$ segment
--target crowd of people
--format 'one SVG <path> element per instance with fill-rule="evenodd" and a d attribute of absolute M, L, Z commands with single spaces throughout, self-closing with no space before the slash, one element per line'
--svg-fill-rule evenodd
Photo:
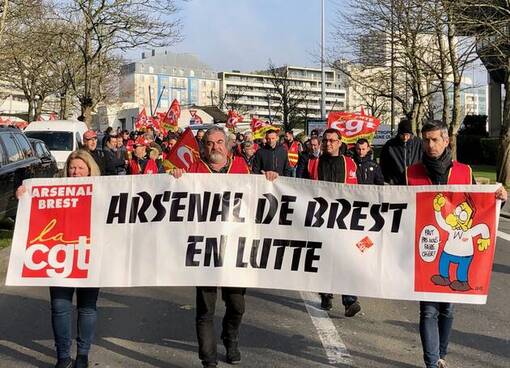
<path fill-rule="evenodd" d="M 379 164 L 373 157 L 373 150 L 368 140 L 360 138 L 353 147 L 346 147 L 338 130 L 328 129 L 320 135 L 316 130 L 303 142 L 298 141 L 290 130 L 281 136 L 277 130 L 268 130 L 263 139 L 254 140 L 251 132 L 231 134 L 216 126 L 205 131 L 198 130 L 196 137 L 201 159 L 196 159 L 188 170 L 176 167 L 168 160 L 171 149 L 179 141 L 179 133 L 173 133 L 164 136 L 151 129 L 143 132 L 114 131 L 110 129 L 103 134 L 90 130 L 83 135 L 84 148 L 73 153 L 66 162 L 66 176 L 127 175 L 169 173 L 177 179 L 186 173 L 261 174 L 272 182 L 280 176 L 294 177 L 348 184 L 371 185 L 474 184 L 473 178 L 462 176 L 467 166 L 452 160 L 449 147 L 448 128 L 440 121 L 429 121 L 422 126 L 421 137 L 413 135 L 410 122 L 404 119 L 398 126 L 397 135 L 386 143 L 382 149 Z M 55 368 L 88 367 L 88 355 L 96 324 L 98 289 L 50 288 L 52 321 L 58 360 Z M 420 302 L 420 329 L 425 367 L 430 368 L 445 368 L 448 342 L 453 320 L 453 303 Z M 217 287 L 196 287 L 196 327 L 200 359 L 204 367 L 216 367 L 218 363 L 214 322 Z M 245 308 L 245 288 L 223 287 L 221 293 L 226 306 L 221 337 L 226 350 L 226 361 L 232 365 L 242 361 L 239 346 L 239 331 Z M 74 363 L 70 356 L 71 337 L 70 322 L 72 296 L 76 290 L 78 307 L 78 354 Z M 361 309 L 361 304 L 355 295 L 342 295 L 342 303 L 347 317 L 354 317 Z M 333 306 L 333 294 L 321 293 L 321 309 L 330 310 Z M 501 187 L 495 196 L 503 201 L 507 199 L 507 192 Z M 26 190 L 21 186 L 17 194 L 19 198 Z"/>

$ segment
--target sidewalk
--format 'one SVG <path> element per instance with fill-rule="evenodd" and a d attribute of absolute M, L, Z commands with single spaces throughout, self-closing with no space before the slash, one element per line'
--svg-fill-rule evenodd
<path fill-rule="evenodd" d="M 500 216 L 505 218 L 510 219 L 510 200 L 506 201 L 502 209 L 501 208 Z"/>

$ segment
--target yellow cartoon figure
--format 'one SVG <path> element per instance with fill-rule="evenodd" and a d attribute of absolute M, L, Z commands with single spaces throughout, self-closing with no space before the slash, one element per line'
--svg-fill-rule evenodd
<path fill-rule="evenodd" d="M 433 206 L 437 223 L 442 229 L 448 232 L 448 237 L 439 261 L 439 274 L 432 276 L 431 280 L 435 285 L 447 286 L 456 291 L 466 291 L 471 289 L 468 282 L 468 273 L 474 254 L 474 246 L 473 238 L 479 235 L 481 235 L 477 242 L 478 250 L 485 251 L 490 245 L 490 235 L 488 226 L 485 224 L 479 224 L 473 227 L 473 218 L 476 212 L 476 209 L 470 196 L 466 194 L 466 199 L 456 207 L 454 211 L 443 218 L 441 211 L 447 200 L 440 192 L 433 200 Z M 456 280 L 450 281 L 449 270 L 451 264 L 457 264 Z"/>

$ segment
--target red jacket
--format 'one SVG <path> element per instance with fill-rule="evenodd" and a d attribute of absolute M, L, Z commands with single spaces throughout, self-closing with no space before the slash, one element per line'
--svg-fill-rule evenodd
<path fill-rule="evenodd" d="M 234 156 L 227 165 L 229 165 L 227 173 L 238 174 L 249 174 L 250 172 L 249 168 L 244 159 L 238 156 Z M 191 164 L 190 169 L 187 171 L 190 173 L 213 173 L 205 162 L 201 160 L 197 160 Z"/>
<path fill-rule="evenodd" d="M 470 166 L 460 163 L 454 160 L 449 172 L 447 184 L 455 185 L 468 184 L 472 184 L 472 171 Z M 407 168 L 406 175 L 407 185 L 432 185 L 431 181 L 427 174 L 425 166 L 421 162 L 412 165 Z"/>

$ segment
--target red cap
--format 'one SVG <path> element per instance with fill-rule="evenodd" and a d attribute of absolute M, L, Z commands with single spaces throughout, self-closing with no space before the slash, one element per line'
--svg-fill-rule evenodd
<path fill-rule="evenodd" d="M 83 135 L 83 138 L 87 140 L 93 138 L 97 138 L 97 133 L 95 131 L 91 130 L 87 130 Z"/>
<path fill-rule="evenodd" d="M 143 136 L 138 136 L 133 145 L 135 147 L 141 145 L 148 146 L 149 144 L 148 140 Z"/>

